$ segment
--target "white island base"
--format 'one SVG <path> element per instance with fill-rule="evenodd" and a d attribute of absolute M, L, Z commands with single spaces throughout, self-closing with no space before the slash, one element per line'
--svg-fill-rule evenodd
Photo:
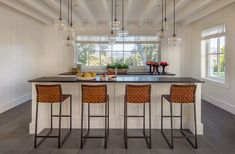
<path fill-rule="evenodd" d="M 124 100 L 125 88 L 126 84 L 151 84 L 152 88 L 151 101 L 152 125 L 152 129 L 160 129 L 161 117 L 160 119 L 161 107 L 161 102 L 160 104 L 162 94 L 169 94 L 170 90 L 171 83 L 111 83 L 93 83 L 71 82 L 59 82 L 62 86 L 63 94 L 72 94 L 72 129 L 79 129 L 81 124 L 81 84 L 107 84 L 108 89 L 108 93 L 110 100 L 109 108 L 110 118 L 110 129 L 123 129 L 124 125 Z M 38 132 L 46 128 L 50 128 L 50 104 L 40 103 L 39 105 L 39 109 Z M 184 104 L 183 107 L 183 128 L 194 132 L 193 105 L 194 104 Z M 201 83 L 194 83 L 197 84 L 196 101 L 197 127 L 197 131 L 198 135 L 203 135 L 203 125 L 201 122 Z M 34 134 L 35 129 L 35 125 L 36 93 L 35 84 L 58 84 L 58 82 L 32 82 L 32 120 L 30 124 L 29 130 L 30 134 Z M 143 115 L 143 104 L 132 104 L 128 103 L 128 115 Z M 135 129 L 142 128 L 143 123 L 141 118 L 128 118 L 128 129 Z M 104 128 L 104 118 L 91 118 L 91 128 Z M 91 104 L 91 114 L 104 114 L 104 105 L 100 104 Z M 69 99 L 63 103 L 62 108 L 62 114 L 69 114 Z M 173 104 L 173 115 L 180 115 L 180 104 Z M 168 102 L 164 99 L 164 114 L 169 115 L 170 106 Z M 69 128 L 69 118 L 62 118 L 62 128 Z M 84 113 L 84 127 L 88 126 L 87 125 L 87 106 L 85 103 Z M 179 128 L 180 124 L 179 118 L 175 118 L 173 122 L 174 128 L 177 129 Z M 164 118 L 164 128 L 170 128 L 170 118 Z M 53 128 L 58 128 L 58 118 L 54 118 L 53 123 Z M 58 103 L 53 105 L 54 114 L 58 114 Z M 148 126 L 148 107 L 146 104 L 146 126 Z"/>

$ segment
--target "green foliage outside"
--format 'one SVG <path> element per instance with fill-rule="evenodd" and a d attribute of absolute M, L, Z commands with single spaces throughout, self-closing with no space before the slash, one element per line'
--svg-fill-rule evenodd
<path fill-rule="evenodd" d="M 146 62 L 149 61 L 158 61 L 157 57 L 158 57 L 157 53 L 158 49 L 156 44 L 135 44 L 134 47 L 130 53 L 131 54 L 127 56 L 125 52 L 124 51 L 124 56 L 123 58 L 117 57 L 112 57 L 111 55 L 110 48 L 108 44 L 100 44 L 102 45 L 96 44 L 77 44 L 76 46 L 76 50 L 78 54 L 78 61 L 87 66 L 106 66 L 107 64 L 116 63 L 122 64 L 124 63 L 130 66 L 145 66 Z"/>

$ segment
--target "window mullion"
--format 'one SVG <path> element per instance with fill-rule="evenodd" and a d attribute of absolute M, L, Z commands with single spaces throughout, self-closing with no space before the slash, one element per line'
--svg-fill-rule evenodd
<path fill-rule="evenodd" d="M 219 55 L 220 51 L 220 37 L 218 37 L 217 40 L 217 73 L 218 75 L 216 76 L 220 77 L 220 53 Z"/>

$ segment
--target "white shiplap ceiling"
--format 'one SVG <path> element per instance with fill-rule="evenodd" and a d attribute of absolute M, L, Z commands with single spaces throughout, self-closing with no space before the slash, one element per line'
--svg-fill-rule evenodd
<path fill-rule="evenodd" d="M 111 0 L 73 0 L 74 8 L 73 14 L 74 20 L 79 27 L 80 33 L 108 33 L 110 28 L 109 27 L 111 7 Z M 161 22 L 161 0 L 125 0 L 125 24 L 128 29 L 131 33 L 152 33 L 158 30 Z M 189 24 L 209 14 L 235 2 L 235 0 L 176 0 L 176 12 L 177 14 L 176 21 L 183 24 Z M 46 24 L 53 24 L 54 20 L 58 19 L 59 15 L 59 0 L 0 0 L 4 4 L 16 9 Z M 167 10 L 168 20 L 172 23 L 173 7 L 173 0 L 167 0 Z M 62 12 L 64 19 L 67 19 L 67 0 L 62 0 Z M 117 15 L 120 20 L 121 18 L 121 0 L 117 0 Z"/>

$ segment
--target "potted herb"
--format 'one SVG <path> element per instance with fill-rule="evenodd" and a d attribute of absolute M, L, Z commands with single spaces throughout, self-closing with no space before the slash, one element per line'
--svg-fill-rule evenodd
<path fill-rule="evenodd" d="M 115 74 L 115 69 L 117 69 L 117 74 L 126 74 L 127 70 L 128 72 L 129 66 L 127 64 L 123 63 L 110 63 L 112 64 L 108 64 L 106 68 L 109 74 Z"/>

